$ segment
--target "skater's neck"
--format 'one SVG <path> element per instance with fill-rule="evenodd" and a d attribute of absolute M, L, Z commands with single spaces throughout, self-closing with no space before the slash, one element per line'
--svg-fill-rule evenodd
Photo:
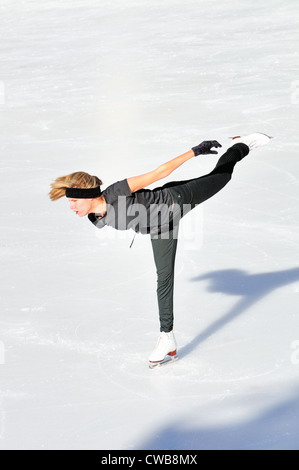
<path fill-rule="evenodd" d="M 91 204 L 91 208 L 89 213 L 93 213 L 97 214 L 101 217 L 103 217 L 106 213 L 106 201 L 104 196 L 103 195 L 99 198 L 93 199 Z"/>

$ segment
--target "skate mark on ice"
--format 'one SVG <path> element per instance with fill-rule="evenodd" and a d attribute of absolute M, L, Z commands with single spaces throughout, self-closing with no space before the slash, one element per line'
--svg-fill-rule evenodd
<path fill-rule="evenodd" d="M 148 352 L 153 344 L 150 341 L 148 347 L 144 352 L 138 350 L 138 345 L 134 342 L 133 344 L 127 343 L 125 349 L 121 338 L 129 338 L 130 336 L 126 329 L 131 330 L 130 326 L 120 331 L 114 332 L 110 335 L 102 346 L 102 350 L 98 357 L 98 366 L 101 374 L 114 385 L 118 387 L 125 392 L 136 397 L 149 399 L 151 395 L 148 382 L 151 376 L 151 372 L 148 367 L 147 358 Z"/>

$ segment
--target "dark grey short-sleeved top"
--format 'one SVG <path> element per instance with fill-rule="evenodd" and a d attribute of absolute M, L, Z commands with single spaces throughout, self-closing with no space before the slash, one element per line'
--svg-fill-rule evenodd
<path fill-rule="evenodd" d="M 89 214 L 87 218 L 98 228 L 102 228 L 105 226 L 110 226 L 118 230 L 125 230 L 132 229 L 136 232 L 147 234 L 158 234 L 167 231 L 171 222 L 171 218 L 173 205 L 173 200 L 169 191 L 165 187 L 156 188 L 152 190 L 144 189 L 132 193 L 128 185 L 127 179 L 112 184 L 103 191 L 107 206 L 106 213 L 102 218 L 95 214 Z"/>

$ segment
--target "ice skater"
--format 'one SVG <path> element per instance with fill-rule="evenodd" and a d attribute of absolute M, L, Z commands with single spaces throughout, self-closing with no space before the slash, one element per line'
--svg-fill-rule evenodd
<path fill-rule="evenodd" d="M 167 177 L 177 168 L 189 160 L 200 155 L 217 154 L 216 148 L 220 148 L 221 144 L 215 140 L 211 141 L 205 141 L 183 154 L 161 165 L 157 169 L 139 176 L 131 177 L 117 182 L 102 190 L 102 181 L 97 177 L 84 172 L 77 172 L 57 178 L 51 185 L 50 197 L 53 202 L 66 195 L 70 203 L 70 209 L 80 217 L 88 216 L 89 220 L 98 228 L 110 226 L 118 230 L 125 230 L 132 229 L 138 233 L 146 234 L 150 236 L 157 273 L 157 291 L 160 325 L 160 335 L 156 346 L 149 358 L 149 366 L 153 367 L 177 358 L 177 347 L 173 329 L 174 324 L 173 303 L 175 263 L 179 225 L 182 217 L 199 205 L 213 196 L 226 186 L 231 179 L 235 165 L 245 157 L 251 150 L 269 142 L 270 137 L 264 134 L 257 133 L 244 137 L 234 137 L 232 146 L 222 155 L 213 171 L 207 175 L 184 181 L 174 181 L 152 190 L 143 189 L 158 181 Z"/>

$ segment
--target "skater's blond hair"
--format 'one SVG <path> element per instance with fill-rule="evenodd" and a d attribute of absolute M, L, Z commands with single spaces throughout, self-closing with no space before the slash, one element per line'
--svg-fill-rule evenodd
<path fill-rule="evenodd" d="M 76 172 L 65 176 L 59 177 L 51 184 L 51 191 L 49 192 L 49 196 L 52 201 L 55 201 L 65 196 L 66 188 L 77 188 L 84 189 L 95 188 L 102 185 L 102 181 L 96 176 L 93 176 L 85 172 Z"/>

